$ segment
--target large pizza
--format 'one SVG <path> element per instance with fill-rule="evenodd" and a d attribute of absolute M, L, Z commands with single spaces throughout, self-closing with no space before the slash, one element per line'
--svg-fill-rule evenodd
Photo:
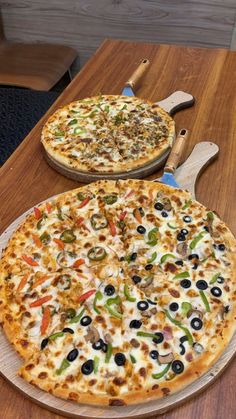
<path fill-rule="evenodd" d="M 131 180 L 114 182 L 103 180 L 85 187 L 67 192 L 35 208 L 12 236 L 0 262 L 0 291 L 1 323 L 8 338 L 24 361 L 19 373 L 25 380 L 54 395 L 79 402 L 101 405 L 122 405 L 143 402 L 168 395 L 181 389 L 205 373 L 218 358 L 230 340 L 235 330 L 236 302 L 236 280 L 235 239 L 229 230 L 216 214 L 192 199 L 189 193 L 154 182 Z"/>
<path fill-rule="evenodd" d="M 172 145 L 175 133 L 174 122 L 167 112 L 166 112 L 156 104 L 134 97 L 104 95 L 89 98 L 73 102 L 57 110 L 48 120 L 43 128 L 41 141 L 49 157 L 54 161 L 66 167 L 77 171 L 98 173 L 105 172 L 109 174 L 130 171 L 151 162 L 162 156 Z"/>

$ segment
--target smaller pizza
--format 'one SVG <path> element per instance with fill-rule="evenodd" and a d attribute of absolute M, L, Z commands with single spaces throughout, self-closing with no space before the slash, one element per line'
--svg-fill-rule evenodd
<path fill-rule="evenodd" d="M 182 389 L 206 372 L 219 357 L 229 342 L 236 328 L 236 241 L 226 225 L 211 211 L 192 199 L 189 193 L 153 182 L 132 180 L 114 182 L 104 180 L 63 194 L 35 208 L 13 235 L 0 262 L 0 320 L 7 337 L 24 361 L 19 373 L 25 380 L 56 396 L 84 403 L 113 406 L 140 403 L 163 397 Z"/>
<path fill-rule="evenodd" d="M 41 141 L 48 155 L 55 161 L 66 167 L 79 171 L 116 173 L 130 171 L 146 164 L 158 158 L 171 147 L 175 135 L 174 122 L 166 112 L 156 104 L 134 97 L 104 95 L 89 98 L 73 102 L 57 110 L 49 119 L 43 128 Z"/>

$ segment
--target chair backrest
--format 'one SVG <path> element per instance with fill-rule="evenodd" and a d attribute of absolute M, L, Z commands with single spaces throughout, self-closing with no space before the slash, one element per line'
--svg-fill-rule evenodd
<path fill-rule="evenodd" d="M 1 13 L 1 9 L 0 12 L 0 42 L 5 39 L 4 32 L 3 22 Z"/>

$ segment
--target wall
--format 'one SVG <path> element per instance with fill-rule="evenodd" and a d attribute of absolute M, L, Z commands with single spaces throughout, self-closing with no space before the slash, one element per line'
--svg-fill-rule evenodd
<path fill-rule="evenodd" d="M 83 65 L 105 38 L 114 38 L 147 42 L 185 44 L 196 46 L 217 47 L 230 47 L 236 13 L 236 0 L 171 0 L 62 0 L 9 0 L 0 2 L 6 34 L 7 38 L 16 41 L 33 41 L 59 43 L 67 44 L 74 47 L 78 50 L 80 58 L 77 62 L 74 71 Z"/>

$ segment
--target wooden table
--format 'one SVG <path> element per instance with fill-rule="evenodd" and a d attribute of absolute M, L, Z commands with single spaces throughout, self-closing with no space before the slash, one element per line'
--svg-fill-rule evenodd
<path fill-rule="evenodd" d="M 236 202 L 236 141 L 233 137 L 236 133 L 236 53 L 217 49 L 202 49 L 162 45 L 140 44 L 120 41 L 106 40 L 97 52 L 67 88 L 0 170 L 0 233 L 18 216 L 36 203 L 53 195 L 77 187 L 78 183 L 63 177 L 48 166 L 44 159 L 40 142 L 40 135 L 43 124 L 49 115 L 60 106 L 74 100 L 99 93 L 110 94 L 119 94 L 125 82 L 142 58 L 148 58 L 152 63 L 137 94 L 141 97 L 156 101 L 164 98 L 176 90 L 182 90 L 192 93 L 196 99 L 195 107 L 179 112 L 175 118 L 177 129 L 184 127 L 190 130 L 191 134 L 185 154 L 186 158 L 195 143 L 204 140 L 212 140 L 220 146 L 219 158 L 204 172 L 198 182 L 197 193 L 199 201 L 217 212 L 235 234 L 236 228 L 235 206 Z M 161 417 L 167 419 L 187 418 L 221 419 L 225 416 L 229 419 L 236 419 L 235 379 L 236 375 L 236 360 L 233 360 L 223 375 L 206 391 L 187 403 Z M 62 418 L 61 417 L 39 407 L 14 390 L 7 382 L 0 378 L 1 391 L 0 395 L 1 419 L 42 419 Z"/>

